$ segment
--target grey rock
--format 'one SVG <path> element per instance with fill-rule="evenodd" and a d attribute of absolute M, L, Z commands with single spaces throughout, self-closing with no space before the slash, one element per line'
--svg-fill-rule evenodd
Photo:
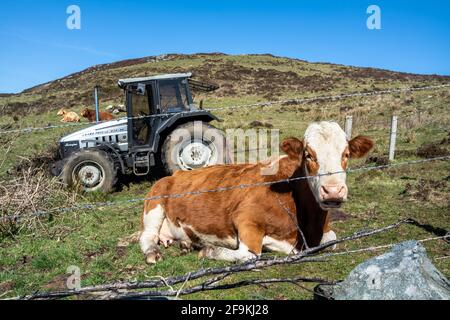
<path fill-rule="evenodd" d="M 333 286 L 332 293 L 333 298 L 337 300 L 389 300 L 393 299 L 400 300 L 450 300 L 450 282 L 431 262 L 427 256 L 425 248 L 418 241 L 407 241 L 396 245 L 389 252 L 368 260 L 357 266 L 344 281 Z"/>

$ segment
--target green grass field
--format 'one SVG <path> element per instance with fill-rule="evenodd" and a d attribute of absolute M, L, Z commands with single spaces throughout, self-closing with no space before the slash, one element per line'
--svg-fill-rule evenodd
<path fill-rule="evenodd" d="M 158 276 L 174 276 L 202 268 L 227 265 L 227 263 L 202 259 L 198 259 L 196 251 L 183 256 L 177 247 L 163 249 L 164 260 L 155 266 L 147 266 L 138 246 L 135 242 L 126 247 L 118 246 L 119 241 L 139 230 L 142 202 L 59 213 L 39 219 L 31 219 L 13 228 L 3 225 L 0 234 L 0 298 L 7 298 L 39 291 L 65 289 L 68 267 L 74 265 L 81 268 L 83 286 L 125 280 L 143 280 Z M 219 110 L 215 113 L 223 122 L 212 123 L 221 129 L 234 128 L 253 128 L 252 121 L 267 123 L 280 130 L 281 138 L 292 136 L 301 137 L 308 123 L 313 121 L 334 119 L 343 125 L 345 116 L 354 115 L 353 135 L 364 134 L 373 137 L 376 143 L 371 160 L 362 159 L 351 163 L 351 167 L 383 163 L 388 150 L 390 116 L 394 114 L 399 116 L 396 163 L 411 160 L 450 154 L 450 91 L 446 89 L 394 94 L 293 105 L 265 107 L 255 109 Z M 381 76 L 373 71 L 364 77 L 358 68 L 320 64 L 267 56 L 187 56 L 154 64 L 150 62 L 101 69 L 96 75 L 108 90 L 107 84 L 115 78 L 163 72 L 195 69 L 202 77 L 216 79 L 222 88 L 212 95 L 195 95 L 196 102 L 204 98 L 204 106 L 210 108 L 268 100 L 368 90 L 440 83 L 441 79 L 409 76 L 405 78 L 394 73 Z M 332 224 L 339 238 L 365 228 L 376 228 L 410 216 L 428 227 L 433 233 L 413 225 L 404 225 L 397 229 L 371 237 L 343 244 L 336 250 L 345 250 L 400 242 L 406 240 L 434 237 L 442 231 L 450 229 L 449 191 L 450 163 L 446 160 L 375 171 L 356 172 L 348 174 L 349 200 L 342 209 L 346 217 Z M 11 111 L 0 113 L 0 131 L 20 128 L 44 126 L 60 122 L 56 112 L 66 97 L 70 108 L 78 112 L 86 103 L 77 94 L 84 98 L 94 76 L 91 72 L 86 72 L 79 75 L 18 96 L 0 97 L 0 110 L 6 110 L 16 103 L 26 103 L 31 109 L 14 120 Z M 21 173 L 14 169 L 19 164 L 25 169 L 32 164 L 30 160 L 42 155 L 54 145 L 60 137 L 81 127 L 70 127 L 27 133 L 2 134 L 0 149 L 0 196 L 4 195 L 14 179 L 20 178 Z M 358 253 L 333 257 L 326 262 L 274 267 L 228 277 L 226 282 L 249 278 L 261 278 L 297 276 L 317 277 L 332 280 L 341 280 L 359 263 L 379 253 Z M 154 182 L 150 179 L 123 184 L 114 194 L 77 194 L 57 186 L 36 202 L 24 200 L 23 214 L 65 205 L 121 200 L 144 197 Z M 303 288 L 289 284 L 276 284 L 194 294 L 187 297 L 194 299 L 311 299 L 313 284 L 308 284 Z M 450 276 L 450 245 L 441 240 L 423 243 L 436 267 L 446 275 Z M 266 90 L 261 89 L 276 75 L 278 82 L 287 72 L 295 72 L 300 78 Z M 320 75 L 330 88 L 313 88 L 304 77 Z M 102 106 L 121 101 L 119 95 L 111 99 L 102 99 Z M 51 177 L 45 176 L 41 180 L 31 180 L 30 191 L 35 183 L 49 183 Z M 1 215 L 8 215 L 12 206 L 1 203 Z M 33 105 L 40 102 L 46 107 L 34 109 Z M 278 72 L 265 75 L 266 70 L 274 70 Z M 227 71 L 229 79 L 218 73 Z M 57 91 L 62 82 L 66 89 Z M 260 84 L 253 77 L 264 79 Z M 270 95 L 262 94 L 267 91 L 272 91 Z M 248 69 L 254 73 L 243 73 Z"/>

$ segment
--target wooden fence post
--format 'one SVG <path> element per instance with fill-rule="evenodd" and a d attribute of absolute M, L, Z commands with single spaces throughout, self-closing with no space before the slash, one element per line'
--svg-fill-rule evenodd
<path fill-rule="evenodd" d="M 389 161 L 390 161 L 394 160 L 395 154 L 396 139 L 397 133 L 397 116 L 392 116 L 390 133 L 389 152 Z"/>
<path fill-rule="evenodd" d="M 345 124 L 344 128 L 347 139 L 350 140 L 352 136 L 352 116 L 346 116 L 345 120 Z"/>

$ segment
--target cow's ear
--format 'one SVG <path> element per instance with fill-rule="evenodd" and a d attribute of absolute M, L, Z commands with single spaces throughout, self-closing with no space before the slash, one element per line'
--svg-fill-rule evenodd
<path fill-rule="evenodd" d="M 280 146 L 281 150 L 286 153 L 289 157 L 296 158 L 298 158 L 301 153 L 303 150 L 303 141 L 300 140 L 296 138 L 288 138 L 283 141 Z"/>
<path fill-rule="evenodd" d="M 350 158 L 360 158 L 364 156 L 374 147 L 374 143 L 372 139 L 366 136 L 358 136 L 349 141 Z"/>

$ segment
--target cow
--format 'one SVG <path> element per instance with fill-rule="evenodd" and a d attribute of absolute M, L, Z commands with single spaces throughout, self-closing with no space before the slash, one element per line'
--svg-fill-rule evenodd
<path fill-rule="evenodd" d="M 62 117 L 60 121 L 63 122 L 80 122 L 80 118 L 77 113 L 76 113 L 72 111 L 67 111 L 66 109 L 62 108 L 58 111 L 57 115 Z"/>
<path fill-rule="evenodd" d="M 277 251 L 287 254 L 299 252 L 308 246 L 312 247 L 336 239 L 336 234 L 330 228 L 330 209 L 340 207 L 343 202 L 347 200 L 346 169 L 350 158 L 359 158 L 364 156 L 373 148 L 374 142 L 366 136 L 358 136 L 348 141 L 344 132 L 337 123 L 324 121 L 310 124 L 307 128 L 303 139 L 291 138 L 284 140 L 280 146 L 285 155 L 270 161 L 248 164 L 217 165 L 189 171 L 177 171 L 171 176 L 163 178 L 154 184 L 147 196 L 142 216 L 142 229 L 139 240 L 140 246 L 148 264 L 153 264 L 163 258 L 158 246 L 161 241 L 166 245 L 174 241 L 180 242 L 184 248 L 200 248 L 199 256 L 228 261 L 243 261 L 257 257 L 265 250 Z M 269 168 L 275 168 L 279 169 L 268 175 L 262 173 Z M 250 187 L 239 188 L 235 185 L 254 185 Z M 204 192 L 208 190 L 217 190 L 212 192 Z M 179 194 L 183 196 L 167 196 Z"/>
<path fill-rule="evenodd" d="M 82 110 L 81 115 L 82 117 L 87 118 L 89 122 L 95 122 L 96 120 L 96 111 L 92 109 L 86 108 Z M 107 112 L 105 112 L 99 111 L 99 121 L 107 121 L 115 119 L 115 116 Z"/>

